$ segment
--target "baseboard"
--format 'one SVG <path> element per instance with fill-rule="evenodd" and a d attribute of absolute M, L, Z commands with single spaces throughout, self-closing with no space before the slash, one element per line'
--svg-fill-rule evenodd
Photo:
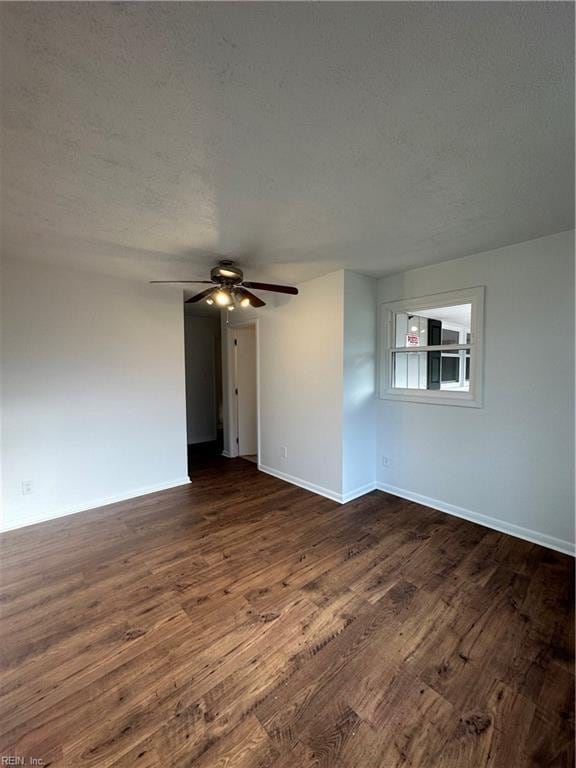
<path fill-rule="evenodd" d="M 232 458 L 232 456 L 229 451 L 224 449 L 223 451 L 222 449 L 221 455 L 227 458 Z"/>
<path fill-rule="evenodd" d="M 573 556 L 576 554 L 576 549 L 574 543 L 557 538 L 541 532 L 536 531 L 481 514 L 426 496 L 393 486 L 377 482 L 368 484 L 345 494 L 340 494 L 325 488 L 264 465 L 259 464 L 258 468 L 264 472 L 292 484 L 323 496 L 339 503 L 346 503 L 374 490 L 379 490 L 466 520 L 503 533 Z"/>
<path fill-rule="evenodd" d="M 575 546 L 573 542 L 565 541 L 541 532 L 535 531 L 485 515 L 481 514 L 419 494 L 393 486 L 377 482 L 376 486 L 378 490 L 394 495 L 483 526 L 569 555 L 575 556 Z"/>
<path fill-rule="evenodd" d="M 263 472 L 309 491 L 316 493 L 338 503 L 342 503 L 342 495 L 331 490 L 280 471 L 258 463 L 258 469 Z"/>
<path fill-rule="evenodd" d="M 277 478 L 285 481 L 302 488 L 318 494 L 338 503 L 342 504 L 347 503 L 368 493 L 377 489 L 377 485 L 373 482 L 357 488 L 344 494 L 338 493 L 326 488 L 302 479 L 258 463 L 258 469 Z"/>
<path fill-rule="evenodd" d="M 378 489 L 375 482 L 372 482 L 358 488 L 341 495 L 341 503 L 347 503 L 366 494 Z"/>
<path fill-rule="evenodd" d="M 191 483 L 190 479 L 186 477 L 151 486 L 143 487 L 122 493 L 94 500 L 81 505 L 55 511 L 46 515 L 29 518 L 17 523 L 0 527 L 0 532 L 4 532 L 21 528 L 52 520 L 90 510 L 154 493 L 185 485 Z"/>

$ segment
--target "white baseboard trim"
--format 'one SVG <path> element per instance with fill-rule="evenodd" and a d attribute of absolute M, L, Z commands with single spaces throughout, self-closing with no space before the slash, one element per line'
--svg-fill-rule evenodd
<path fill-rule="evenodd" d="M 532 530 L 485 515 L 478 513 L 400 488 L 382 483 L 377 483 L 376 487 L 379 490 L 466 520 L 503 533 L 570 555 L 574 556 L 576 552 L 575 546 L 573 542 L 562 540 L 544 533 Z"/>
<path fill-rule="evenodd" d="M 572 556 L 576 555 L 576 548 L 573 542 L 566 541 L 549 535 L 478 513 L 426 496 L 393 486 L 377 482 L 368 484 L 345 494 L 341 494 L 264 465 L 258 463 L 258 469 L 277 478 L 325 497 L 333 501 L 343 504 L 360 497 L 374 490 L 379 490 L 486 527 L 490 529 L 522 539 Z"/>
<path fill-rule="evenodd" d="M 366 494 L 378 489 L 378 488 L 375 482 L 372 482 L 357 488 L 352 491 L 347 492 L 346 494 L 342 494 L 341 499 L 341 503 L 347 503 Z"/>
<path fill-rule="evenodd" d="M 265 473 L 287 482 L 325 497 L 335 502 L 342 503 L 342 495 L 331 490 L 280 471 L 258 463 L 258 469 Z"/>
<path fill-rule="evenodd" d="M 95 509 L 101 507 L 135 498 L 185 485 L 191 483 L 190 479 L 186 477 L 151 486 L 143 487 L 122 493 L 94 500 L 81 505 L 70 508 L 57 510 L 46 515 L 31 517 L 13 524 L 3 525 L 0 528 L 0 533 L 25 527 L 71 515 Z"/>
<path fill-rule="evenodd" d="M 258 469 L 268 474 L 302 488 L 318 494 L 338 503 L 342 504 L 347 503 L 366 494 L 377 489 L 377 485 L 373 482 L 357 488 L 344 494 L 338 493 L 323 487 L 261 464 L 258 464 Z"/>
<path fill-rule="evenodd" d="M 232 456 L 228 450 L 222 450 L 221 455 L 227 458 L 232 458 Z"/>

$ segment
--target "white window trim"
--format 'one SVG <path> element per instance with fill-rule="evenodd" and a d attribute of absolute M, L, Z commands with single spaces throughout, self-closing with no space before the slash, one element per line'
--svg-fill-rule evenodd
<path fill-rule="evenodd" d="M 485 290 L 484 286 L 476 287 L 380 304 L 380 312 L 379 397 L 385 399 L 432 404 L 471 407 L 479 408 L 483 406 L 484 336 L 484 304 Z M 392 387 L 392 352 L 397 349 L 394 344 L 394 312 L 409 312 L 449 306 L 467 303 L 471 304 L 470 345 L 449 345 L 453 351 L 470 346 L 470 390 L 466 392 L 443 390 L 431 390 L 401 389 Z M 424 352 L 439 347 L 412 347 L 407 351 Z"/>

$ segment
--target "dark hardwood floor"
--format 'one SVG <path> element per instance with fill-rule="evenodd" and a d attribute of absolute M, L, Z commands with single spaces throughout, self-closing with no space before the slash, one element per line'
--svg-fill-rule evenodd
<path fill-rule="evenodd" d="M 573 562 L 570 558 L 379 492 L 342 506 L 262 474 L 249 461 L 212 458 L 196 466 L 193 485 L 4 534 L 1 540 L 1 754 L 40 758 L 45 766 L 249 768 L 394 768 L 399 765 L 432 768 L 573 766 Z"/>

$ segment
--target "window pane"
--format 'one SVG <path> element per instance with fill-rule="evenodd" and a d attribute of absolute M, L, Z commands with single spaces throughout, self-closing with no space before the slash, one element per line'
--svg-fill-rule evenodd
<path fill-rule="evenodd" d="M 441 378 L 441 383 L 450 382 L 459 382 L 460 366 L 460 361 L 458 355 L 442 355 Z"/>
<path fill-rule="evenodd" d="M 412 351 L 392 353 L 393 357 L 392 376 L 392 385 L 394 389 L 432 390 L 469 391 L 469 368 L 470 354 L 464 350 L 452 352 L 422 352 Z"/>
<path fill-rule="evenodd" d="M 426 372 L 426 352 L 400 352 L 394 354 L 394 375 L 393 384 L 394 388 L 411 389 L 427 389 Z"/>
<path fill-rule="evenodd" d="M 441 382 L 440 389 L 454 391 L 469 391 L 469 376 L 466 375 L 467 363 L 469 364 L 470 354 L 465 350 L 446 353 L 444 351 L 441 355 Z"/>
<path fill-rule="evenodd" d="M 452 344 L 460 344 L 460 335 L 458 330 L 450 329 L 442 326 L 441 331 L 441 337 L 443 345 Z"/>
<path fill-rule="evenodd" d="M 428 324 L 428 320 L 412 314 L 404 313 L 395 313 L 395 347 L 411 347 L 426 346 L 428 343 L 427 338 Z"/>
<path fill-rule="evenodd" d="M 449 307 L 434 308 L 425 310 L 418 310 L 417 313 L 399 312 L 394 314 L 394 346 L 401 348 L 411 348 L 424 346 L 458 344 L 469 344 L 471 321 L 471 304 L 463 304 Z"/>

